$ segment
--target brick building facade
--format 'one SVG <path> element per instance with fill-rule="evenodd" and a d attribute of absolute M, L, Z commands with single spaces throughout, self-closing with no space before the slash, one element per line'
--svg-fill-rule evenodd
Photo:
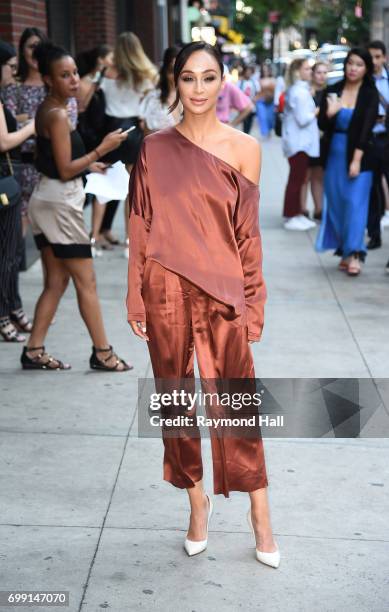
<path fill-rule="evenodd" d="M 162 56 L 163 49 L 172 44 L 181 40 L 182 27 L 181 22 L 187 0 L 0 0 L 0 38 L 12 43 L 16 48 L 21 33 L 25 27 L 34 26 L 43 30 L 56 42 L 75 53 L 103 43 L 114 44 L 116 36 L 122 31 L 131 30 L 139 36 L 147 54 L 154 62 L 158 62 Z"/>
<path fill-rule="evenodd" d="M 0 38 L 17 46 L 20 35 L 26 26 L 37 27 L 46 32 L 48 27 L 47 18 L 46 4 L 45 0 L 0 0 Z"/>

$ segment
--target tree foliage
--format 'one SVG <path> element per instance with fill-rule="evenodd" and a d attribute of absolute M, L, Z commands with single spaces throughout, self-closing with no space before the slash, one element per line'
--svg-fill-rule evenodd
<path fill-rule="evenodd" d="M 304 0 L 246 0 L 245 4 L 253 7 L 252 13 L 244 15 L 243 19 L 239 20 L 239 14 L 236 15 L 235 24 L 234 28 L 245 36 L 245 42 L 254 42 L 256 47 L 256 51 L 260 53 L 263 52 L 263 34 L 264 28 L 270 24 L 269 19 L 269 13 L 275 11 L 279 12 L 279 21 L 276 27 L 286 27 L 293 25 L 297 27 L 303 18 L 305 4 Z"/>
<path fill-rule="evenodd" d="M 362 5 L 363 17 L 360 18 L 355 15 L 356 0 L 311 0 L 308 9 L 308 14 L 317 15 L 317 27 L 319 42 L 331 42 L 335 43 L 339 41 L 341 36 L 345 37 L 351 45 L 363 45 L 369 40 L 369 29 L 372 0 L 363 0 Z"/>
<path fill-rule="evenodd" d="M 316 29 L 319 43 L 330 42 L 334 43 L 339 42 L 341 36 L 345 37 L 351 45 L 359 44 L 364 45 L 369 38 L 369 28 L 372 0 L 362 0 L 363 18 L 358 18 L 355 14 L 356 0 L 245 0 L 245 4 L 253 7 L 251 14 L 240 15 L 236 14 L 234 29 L 243 34 L 246 42 L 255 42 L 255 51 L 261 55 L 268 53 L 263 51 L 263 32 L 265 27 L 269 25 L 269 12 L 278 10 L 280 17 L 277 27 L 284 28 L 293 25 L 303 34 L 307 22 Z"/>

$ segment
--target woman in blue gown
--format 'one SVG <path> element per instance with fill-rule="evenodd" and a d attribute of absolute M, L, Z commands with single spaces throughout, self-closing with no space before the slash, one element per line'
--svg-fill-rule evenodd
<path fill-rule="evenodd" d="M 334 248 L 336 254 L 341 256 L 339 268 L 354 276 L 360 274 L 360 261 L 364 261 L 366 254 L 364 240 L 372 178 L 371 162 L 368 150 L 372 129 L 377 118 L 378 108 L 378 94 L 372 78 L 373 66 L 369 52 L 362 49 L 355 48 L 350 51 L 345 61 L 345 76 L 342 81 L 327 89 L 322 101 L 319 117 L 319 126 L 324 132 L 324 142 L 326 143 L 323 211 L 322 222 L 316 243 L 316 250 L 321 251 Z"/>

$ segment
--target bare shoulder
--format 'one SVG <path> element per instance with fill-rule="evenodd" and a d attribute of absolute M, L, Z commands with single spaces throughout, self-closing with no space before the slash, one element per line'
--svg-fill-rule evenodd
<path fill-rule="evenodd" d="M 228 141 L 231 147 L 233 147 L 236 151 L 236 148 L 241 152 L 249 149 L 250 155 L 256 152 L 259 154 L 260 150 L 260 146 L 257 140 L 253 137 L 231 126 L 227 125 L 223 125 L 224 136 Z"/>
<path fill-rule="evenodd" d="M 37 112 L 35 120 L 36 129 L 38 134 L 50 138 L 56 135 L 61 139 L 66 138 L 66 133 L 71 131 L 71 128 L 68 115 L 66 109 L 60 108 L 43 103 Z"/>
<path fill-rule="evenodd" d="M 69 120 L 67 110 L 62 108 L 56 107 L 51 107 L 49 106 L 44 109 L 45 110 L 46 120 L 47 125 L 51 125 L 61 123 L 68 123 Z"/>
<path fill-rule="evenodd" d="M 229 126 L 225 126 L 231 131 L 231 144 L 234 148 L 237 162 L 239 164 L 240 172 L 247 178 L 255 183 L 258 183 L 259 179 L 261 164 L 261 147 L 258 141 L 253 137 L 247 134 Z"/>
<path fill-rule="evenodd" d="M 259 156 L 261 149 L 260 145 L 256 138 L 250 135 L 245 133 L 238 130 L 234 130 L 237 132 L 237 146 L 239 146 L 241 152 L 245 153 L 250 156 L 255 154 Z"/>

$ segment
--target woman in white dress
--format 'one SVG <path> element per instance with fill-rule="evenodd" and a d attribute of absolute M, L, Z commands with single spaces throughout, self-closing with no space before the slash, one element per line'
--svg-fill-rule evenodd
<path fill-rule="evenodd" d="M 133 32 L 123 32 L 117 39 L 114 52 L 114 65 L 107 69 L 100 84 L 105 96 L 106 110 L 106 133 L 121 127 L 124 131 L 134 126 L 136 128 L 129 133 L 126 141 L 116 150 L 111 152 L 104 160 L 110 163 L 114 163 L 119 160 L 125 164 L 129 173 L 136 160 L 143 138 L 143 131 L 141 125 L 141 103 L 146 93 L 155 87 L 157 80 L 157 70 L 145 53 L 138 37 Z"/>
<path fill-rule="evenodd" d="M 106 116 L 105 132 L 108 133 L 119 128 L 126 130 L 132 127 L 136 128 L 129 132 L 127 138 L 120 147 L 106 156 L 102 161 L 113 164 L 120 160 L 125 164 L 128 173 L 130 173 L 138 155 L 144 136 L 141 114 L 141 104 L 146 93 L 154 89 L 158 78 L 157 69 L 145 53 L 138 37 L 133 32 L 123 32 L 118 37 L 114 51 L 114 62 L 112 67 L 108 67 L 100 83 L 100 87 L 105 94 Z M 128 204 L 126 200 L 125 213 L 125 222 L 128 218 Z M 123 255 L 128 256 L 128 246 L 126 247 Z M 126 238 L 126 245 L 128 245 L 128 238 Z"/>

